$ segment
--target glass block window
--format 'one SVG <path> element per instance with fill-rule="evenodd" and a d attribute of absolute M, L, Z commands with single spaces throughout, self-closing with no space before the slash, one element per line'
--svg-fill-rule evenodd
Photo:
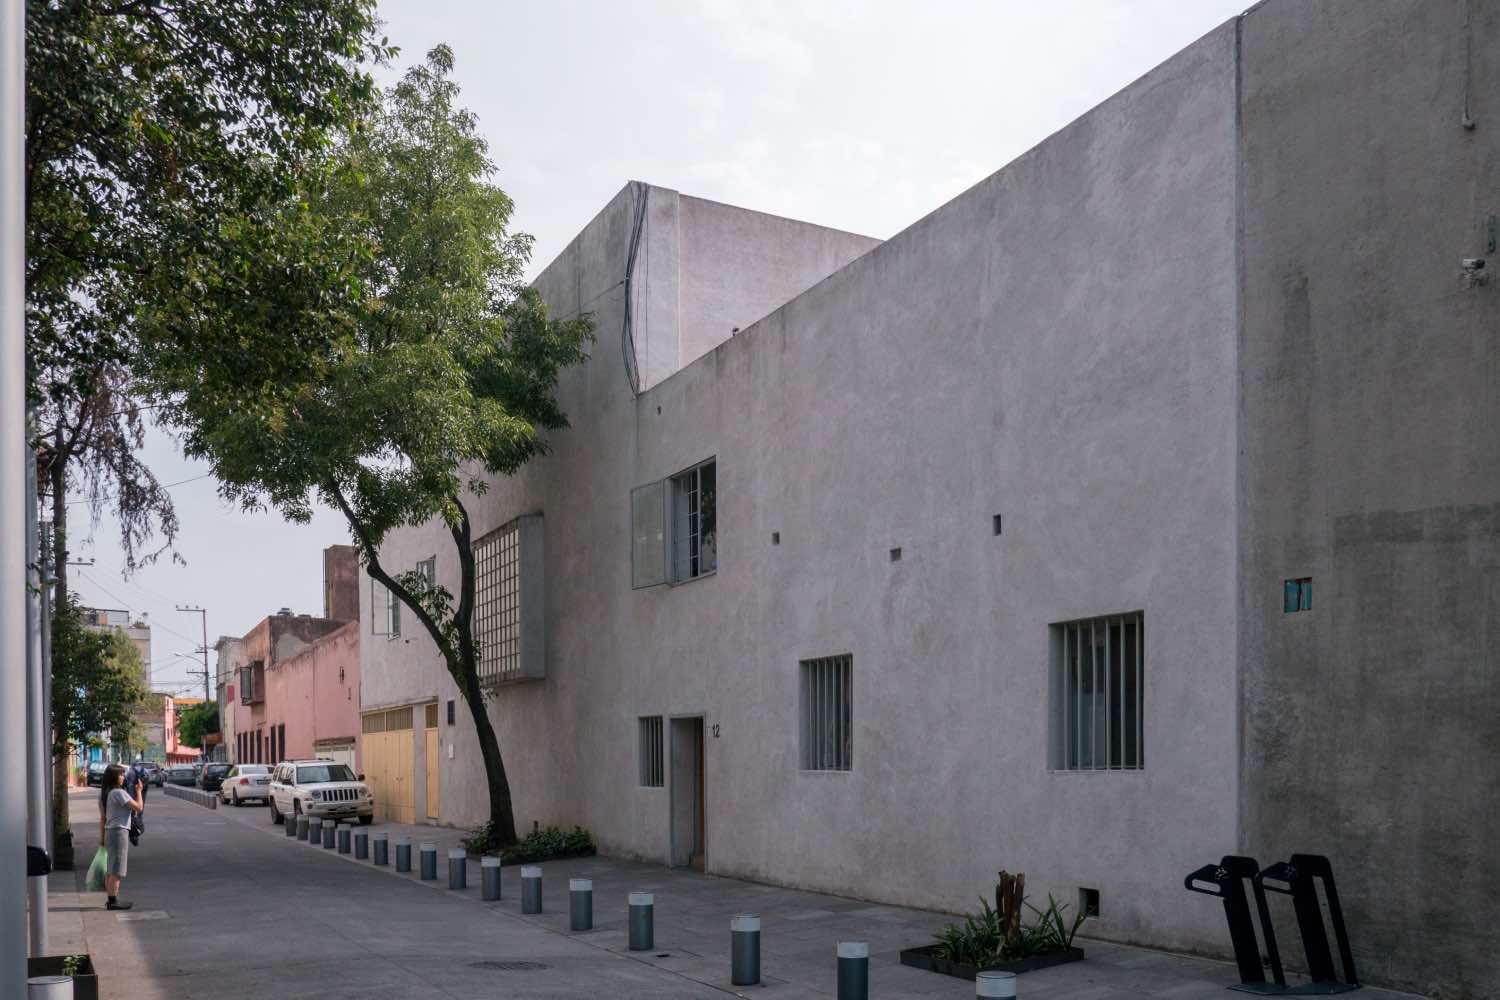
<path fill-rule="evenodd" d="M 520 651 L 521 622 L 520 537 L 519 522 L 513 522 L 483 537 L 474 547 L 476 570 L 476 598 L 475 631 L 480 647 L 479 677 L 482 684 L 494 684 L 519 678 L 521 674 Z"/>

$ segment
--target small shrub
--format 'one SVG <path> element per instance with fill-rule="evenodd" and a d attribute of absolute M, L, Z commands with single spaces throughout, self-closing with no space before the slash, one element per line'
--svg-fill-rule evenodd
<path fill-rule="evenodd" d="M 558 858 L 590 856 L 596 852 L 590 833 L 576 825 L 570 832 L 551 826 L 533 832 L 515 844 L 501 848 L 490 824 L 484 824 L 463 841 L 466 850 L 478 854 L 498 854 L 506 864 L 532 863 Z"/>
<path fill-rule="evenodd" d="M 1036 923 L 1023 927 L 1014 939 L 1006 941 L 1001 915 L 986 900 L 981 899 L 982 910 L 966 916 L 962 924 L 949 924 L 936 936 L 937 956 L 948 961 L 979 967 L 998 964 L 1037 955 L 1065 951 L 1071 948 L 1074 937 L 1086 918 L 1080 911 L 1069 924 L 1064 915 L 1068 908 L 1049 894 L 1047 907 L 1044 911 L 1025 902 L 1025 907 L 1037 916 Z"/>

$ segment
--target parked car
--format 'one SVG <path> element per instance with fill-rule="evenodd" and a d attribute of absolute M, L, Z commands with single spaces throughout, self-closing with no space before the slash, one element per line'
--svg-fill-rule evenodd
<path fill-rule="evenodd" d="M 367 825 L 373 821 L 374 803 L 369 787 L 357 778 L 348 765 L 326 759 L 313 759 L 284 762 L 276 767 L 270 785 L 270 808 L 272 823 L 279 823 L 298 814 L 338 819 L 358 817 L 360 823 Z"/>
<path fill-rule="evenodd" d="M 269 798 L 271 778 L 271 766 L 262 764 L 242 764 L 232 766 L 223 778 L 220 793 L 222 801 L 241 807 L 247 801 L 265 801 Z"/>
<path fill-rule="evenodd" d="M 200 769 L 197 780 L 198 787 L 206 791 L 217 791 L 221 789 L 224 778 L 231 769 L 231 765 L 220 762 L 212 762 L 205 764 L 199 765 Z"/>
<path fill-rule="evenodd" d="M 166 781 L 176 786 L 193 787 L 196 783 L 196 775 L 193 765 L 174 765 L 167 769 Z"/>
<path fill-rule="evenodd" d="M 136 761 L 135 766 L 144 774 L 146 782 L 149 786 L 160 787 L 164 784 L 164 776 L 161 768 L 156 762 L 148 761 Z"/>
<path fill-rule="evenodd" d="M 94 761 L 87 764 L 86 783 L 89 786 L 98 786 L 102 785 L 103 775 L 108 766 L 107 762 L 101 761 Z"/>

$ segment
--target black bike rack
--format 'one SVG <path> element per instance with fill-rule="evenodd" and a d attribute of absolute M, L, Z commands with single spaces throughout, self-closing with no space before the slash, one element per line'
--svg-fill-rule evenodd
<path fill-rule="evenodd" d="M 1323 995 L 1347 992 L 1360 988 L 1329 859 L 1321 855 L 1293 854 L 1289 860 L 1271 865 L 1255 877 L 1256 886 L 1262 890 L 1291 896 L 1312 982 L 1296 991 L 1306 995 Z M 1336 974 L 1315 881 L 1321 881 L 1331 924 L 1345 976 L 1341 982 Z"/>
<path fill-rule="evenodd" d="M 1253 858 L 1225 855 L 1219 864 L 1204 865 L 1187 876 L 1184 883 L 1188 890 L 1221 898 L 1242 983 L 1230 988 L 1246 992 L 1274 995 L 1285 993 L 1287 988 L 1271 924 L 1265 894 L 1258 880 L 1259 866 Z M 1244 884 L 1249 881 L 1267 948 L 1267 961 L 1263 964 Z M 1269 965 L 1275 982 L 1267 982 L 1264 970 Z"/>
<path fill-rule="evenodd" d="M 1296 854 L 1261 871 L 1253 858 L 1226 855 L 1218 865 L 1205 865 L 1185 878 L 1185 888 L 1222 899 L 1241 982 L 1228 989 L 1255 994 L 1283 996 L 1336 994 L 1360 989 L 1329 861 L 1325 856 Z M 1289 986 L 1285 980 L 1267 900 L 1267 891 L 1292 896 L 1311 982 Z M 1343 982 L 1336 975 L 1315 881 L 1321 881 L 1344 972 Z M 1253 897 L 1267 957 L 1262 960 L 1249 905 Z M 1268 966 L 1274 981 L 1267 981 L 1265 971 Z M 1251 891 L 1247 897 L 1245 880 L 1250 881 Z"/>

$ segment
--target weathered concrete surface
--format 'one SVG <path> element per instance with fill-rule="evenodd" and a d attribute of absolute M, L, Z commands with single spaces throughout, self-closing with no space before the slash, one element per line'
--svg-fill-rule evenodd
<path fill-rule="evenodd" d="M 1363 976 L 1455 997 L 1500 995 L 1500 866 L 1493 851 L 1500 822 L 1500 692 L 1496 685 L 1500 612 L 1500 286 L 1464 287 L 1460 258 L 1490 256 L 1487 220 L 1500 210 L 1500 4 L 1459 0 L 1349 0 L 1343 2 L 1263 4 L 1243 19 L 1241 144 L 1244 308 L 1241 374 L 1240 648 L 1244 742 L 1240 784 L 1243 848 L 1265 861 L 1302 850 L 1332 857 Z M 1314 610 L 1285 616 L 1280 605 L 1284 578 L 1313 577 Z M 1462 126 L 1466 100 L 1476 129 Z"/>

